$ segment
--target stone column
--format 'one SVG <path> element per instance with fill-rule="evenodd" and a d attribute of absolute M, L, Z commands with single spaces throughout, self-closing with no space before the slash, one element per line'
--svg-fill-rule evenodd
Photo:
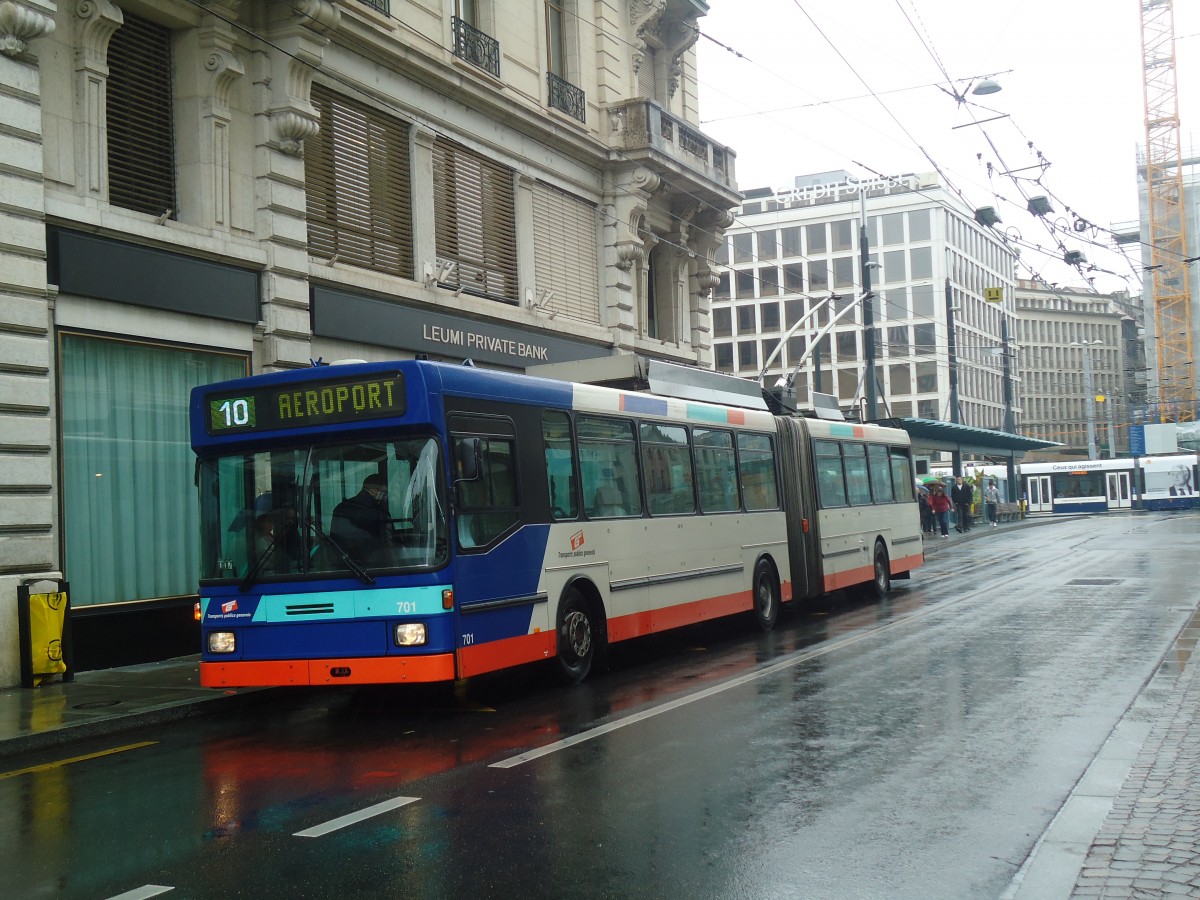
<path fill-rule="evenodd" d="M 289 0 L 272 4 L 268 25 L 271 44 L 256 56 L 254 67 L 255 106 L 256 184 L 258 237 L 266 250 L 268 261 L 262 288 L 262 351 L 259 361 L 264 371 L 308 366 L 311 356 L 306 208 L 303 153 L 304 140 L 319 132 L 319 115 L 309 100 L 313 73 L 322 61 L 329 34 L 340 25 L 341 11 L 328 0 Z"/>
<path fill-rule="evenodd" d="M 646 238 L 646 218 L 653 195 L 660 185 L 661 179 L 648 169 L 639 167 L 609 177 L 615 184 L 613 190 L 606 195 L 603 211 L 604 221 L 604 256 L 606 321 L 613 334 L 614 344 L 618 350 L 632 350 L 641 330 L 638 320 L 639 298 L 644 292 L 644 263 L 647 257 Z"/>
<path fill-rule="evenodd" d="M 43 135 L 40 74 L 35 49 L 36 40 L 54 31 L 55 4 L 44 0 L 0 1 L 0 157 L 5 161 L 0 170 L 0 688 L 20 684 L 16 594 L 23 580 L 61 577 L 56 530 L 53 430 L 52 311 L 47 279 L 44 198 Z"/>

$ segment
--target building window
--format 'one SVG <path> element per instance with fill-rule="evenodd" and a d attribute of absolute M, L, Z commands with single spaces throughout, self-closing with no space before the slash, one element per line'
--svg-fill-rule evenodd
<path fill-rule="evenodd" d="M 810 255 L 827 252 L 828 248 L 826 236 L 826 224 L 824 223 L 806 225 L 808 253 Z"/>
<path fill-rule="evenodd" d="M 719 273 L 718 282 L 714 290 L 714 299 L 728 299 L 731 297 L 730 288 L 730 280 L 729 271 Z"/>
<path fill-rule="evenodd" d="M 248 359 L 244 356 L 112 340 L 64 332 L 60 351 L 62 498 L 65 572 L 71 583 L 73 606 L 194 595 L 201 566 L 197 494 L 188 477 L 194 460 L 189 449 L 189 394 L 192 386 L 249 375 Z"/>
<path fill-rule="evenodd" d="M 775 331 L 779 329 L 780 321 L 779 302 L 769 302 L 761 304 L 760 308 L 761 328 L 763 332 Z"/>
<path fill-rule="evenodd" d="M 646 336 L 665 342 L 676 342 L 676 307 L 673 246 L 658 243 L 650 252 L 647 271 Z"/>
<path fill-rule="evenodd" d="M 757 332 L 755 317 L 755 308 L 752 304 L 737 306 L 737 321 L 738 333 L 742 335 L 753 334 Z"/>
<path fill-rule="evenodd" d="M 595 207 L 585 201 L 543 184 L 538 183 L 533 189 L 533 216 L 535 283 L 539 296 L 545 297 L 544 310 L 596 325 L 600 321 L 597 216 Z"/>
<path fill-rule="evenodd" d="M 735 264 L 742 263 L 750 263 L 753 259 L 753 233 L 747 232 L 732 235 L 733 251 L 733 261 Z"/>
<path fill-rule="evenodd" d="M 916 389 L 918 393 L 931 393 L 938 391 L 937 364 L 933 362 L 921 362 L 916 365 Z"/>
<path fill-rule="evenodd" d="M 838 288 L 850 288 L 854 287 L 854 261 L 852 257 L 838 257 L 833 260 L 834 280 L 833 287 Z"/>
<path fill-rule="evenodd" d="M 545 0 L 546 26 L 548 97 L 548 105 L 565 113 L 582 122 L 586 121 L 586 101 L 584 93 L 580 88 L 570 83 L 567 68 L 569 52 L 567 40 L 570 33 L 566 26 L 567 20 L 566 3 L 555 0 Z"/>
<path fill-rule="evenodd" d="M 931 240 L 931 218 L 929 209 L 908 211 L 908 221 L 910 241 L 914 242 Z"/>
<path fill-rule="evenodd" d="M 832 242 L 834 251 L 844 251 L 853 249 L 853 220 L 841 220 L 831 223 L 831 226 L 833 238 Z"/>
<path fill-rule="evenodd" d="M 512 170 L 439 136 L 435 141 L 433 152 L 436 254 L 439 260 L 455 263 L 454 270 L 441 283 L 452 289 L 460 289 L 469 294 L 510 302 L 517 298 L 517 266 L 514 183 Z"/>
<path fill-rule="evenodd" d="M 932 249 L 929 247 L 911 248 L 910 253 L 911 279 L 915 280 L 932 278 Z"/>
<path fill-rule="evenodd" d="M 757 342 L 753 340 L 738 342 L 738 365 L 740 369 L 745 369 L 758 370 Z"/>
<path fill-rule="evenodd" d="M 760 296 L 777 296 L 779 292 L 779 272 L 778 268 L 774 266 L 759 268 L 758 274 L 760 285 Z"/>
<path fill-rule="evenodd" d="M 889 356 L 897 357 L 909 355 L 909 330 L 907 326 L 894 326 L 887 329 L 889 347 L 888 352 Z"/>
<path fill-rule="evenodd" d="M 714 352 L 716 370 L 729 372 L 733 370 L 733 347 L 731 343 L 719 343 L 714 345 Z"/>
<path fill-rule="evenodd" d="M 335 93 L 320 84 L 312 84 L 312 101 L 320 116 L 321 130 L 306 141 L 305 178 L 310 255 L 328 259 L 336 256 L 345 263 L 407 278 L 414 278 L 408 125 Z"/>
<path fill-rule="evenodd" d="M 784 257 L 792 257 L 801 255 L 801 226 L 794 226 L 781 229 L 782 243 L 782 252 Z"/>
<path fill-rule="evenodd" d="M 125 11 L 123 24 L 112 37 L 108 50 L 109 77 L 107 82 L 106 117 L 109 202 L 115 206 L 157 216 L 165 214 L 172 217 L 177 209 L 175 176 L 171 38 L 170 30 Z"/>
<path fill-rule="evenodd" d="M 802 263 L 787 264 L 783 266 L 783 271 L 784 281 L 783 288 L 786 293 L 802 293 L 804 290 L 804 267 Z"/>
<path fill-rule="evenodd" d="M 778 250 L 777 231 L 773 230 L 758 231 L 759 254 L 759 258 L 763 260 L 771 260 L 777 257 Z"/>
<path fill-rule="evenodd" d="M 736 280 L 735 285 L 737 297 L 741 299 L 754 298 L 754 289 L 755 275 L 754 270 L 750 269 L 742 270 L 736 272 Z"/>
<path fill-rule="evenodd" d="M 732 325 L 731 310 L 727 307 L 720 307 L 712 309 L 713 321 L 713 332 L 715 337 L 728 337 L 732 336 Z"/>
<path fill-rule="evenodd" d="M 889 373 L 891 393 L 902 395 L 907 395 L 912 393 L 911 373 L 908 365 L 892 365 L 888 367 Z"/>
<path fill-rule="evenodd" d="M 825 290 L 829 287 L 828 278 L 828 264 L 826 260 L 813 260 L 808 263 L 809 279 L 809 291 Z"/>
<path fill-rule="evenodd" d="M 907 280 L 906 263 L 906 253 L 902 250 L 888 251 L 883 254 L 884 266 L 883 270 L 884 280 L 888 283 L 902 282 Z"/>
<path fill-rule="evenodd" d="M 920 318 L 931 318 L 935 316 L 934 286 L 930 285 L 914 285 L 912 289 L 913 301 L 913 316 Z"/>
<path fill-rule="evenodd" d="M 836 334 L 836 343 L 839 362 L 846 362 L 858 359 L 859 355 L 858 350 L 857 331 L 841 331 Z"/>
<path fill-rule="evenodd" d="M 925 355 L 932 354 L 936 351 L 935 336 L 935 327 L 933 323 L 918 324 L 913 326 L 913 333 L 914 335 L 913 346 L 914 353 Z"/>
<path fill-rule="evenodd" d="M 917 414 L 918 418 L 933 420 L 939 419 L 938 408 L 938 400 L 919 400 L 917 404 Z"/>
<path fill-rule="evenodd" d="M 881 217 L 882 223 L 882 245 L 904 244 L 904 212 L 886 214 Z"/>

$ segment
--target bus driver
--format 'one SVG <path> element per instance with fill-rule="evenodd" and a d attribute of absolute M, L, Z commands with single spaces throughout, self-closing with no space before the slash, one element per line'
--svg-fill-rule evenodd
<path fill-rule="evenodd" d="M 387 492 L 385 479 L 380 474 L 371 474 L 365 478 L 360 493 L 337 504 L 331 519 L 330 536 L 342 549 L 358 561 L 369 561 L 389 545 L 388 528 L 390 518 L 387 503 Z"/>

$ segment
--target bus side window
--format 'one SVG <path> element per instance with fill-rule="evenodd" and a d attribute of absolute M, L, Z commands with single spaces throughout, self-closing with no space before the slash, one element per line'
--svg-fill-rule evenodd
<path fill-rule="evenodd" d="M 840 445 L 835 441 L 819 441 L 814 441 L 814 454 L 820 503 L 822 508 L 845 507 L 847 503 L 845 482 Z"/>
<path fill-rule="evenodd" d="M 865 445 L 858 443 L 848 443 L 843 444 L 843 455 L 849 504 L 858 506 L 871 504 L 871 490 L 868 476 Z"/>
<path fill-rule="evenodd" d="M 642 513 L 638 479 L 638 461 L 632 421 L 579 415 L 576 421 L 583 498 L 585 513 L 590 517 L 638 516 Z"/>
<path fill-rule="evenodd" d="M 470 548 L 488 545 L 496 540 L 519 521 L 520 515 L 517 497 L 515 440 L 509 438 L 490 436 L 481 439 L 482 448 L 481 477 L 475 481 L 458 483 L 458 507 L 457 528 L 460 547 Z M 456 436 L 455 455 L 464 451 L 461 445 L 465 439 Z"/>
<path fill-rule="evenodd" d="M 569 418 L 566 413 L 546 410 L 543 414 L 543 442 L 551 516 L 555 519 L 575 519 L 579 514 L 578 487 Z"/>
<path fill-rule="evenodd" d="M 748 511 L 778 508 L 779 504 L 773 449 L 770 436 L 761 434 L 738 433 L 737 437 L 739 474 L 745 506 Z"/>

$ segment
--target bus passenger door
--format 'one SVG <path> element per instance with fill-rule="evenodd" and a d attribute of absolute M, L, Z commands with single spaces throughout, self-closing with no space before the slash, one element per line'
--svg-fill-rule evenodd
<path fill-rule="evenodd" d="M 1132 505 L 1130 485 L 1130 474 L 1127 470 L 1107 473 L 1107 505 L 1109 509 L 1130 509 Z"/>
<path fill-rule="evenodd" d="M 1051 475 L 1038 475 L 1026 477 L 1026 487 L 1028 498 L 1027 513 L 1051 513 L 1053 509 L 1053 497 L 1051 485 Z"/>

